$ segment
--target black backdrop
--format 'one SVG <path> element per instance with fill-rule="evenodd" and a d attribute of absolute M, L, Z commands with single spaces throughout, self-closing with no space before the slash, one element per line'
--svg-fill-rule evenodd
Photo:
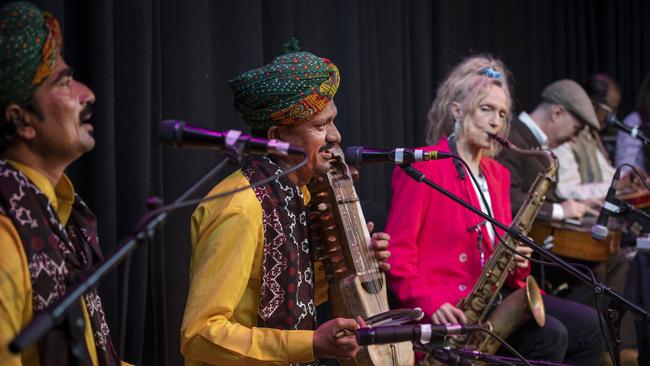
<path fill-rule="evenodd" d="M 423 145 L 426 112 L 436 87 L 451 65 L 470 53 L 487 52 L 503 58 L 514 74 L 517 110 L 533 108 L 542 88 L 551 81 L 567 77 L 582 81 L 591 73 L 602 71 L 613 75 L 623 87 L 621 117 L 632 109 L 634 96 L 645 73 L 650 71 L 650 27 L 644 23 L 650 15 L 650 2 L 627 0 L 432 1 L 344 0 L 321 1 L 259 0 L 222 1 L 134 0 L 92 1 L 74 0 L 40 0 L 37 5 L 54 13 L 63 22 L 66 60 L 76 71 L 76 77 L 94 89 L 97 99 L 93 120 L 97 142 L 95 150 L 75 163 L 69 171 L 77 187 L 99 218 L 101 240 L 105 252 L 110 252 L 144 212 L 147 196 L 160 195 L 169 203 L 220 159 L 217 153 L 206 151 L 179 151 L 160 147 L 156 141 L 157 125 L 162 118 L 180 118 L 211 129 L 246 129 L 232 108 L 232 95 L 225 81 L 240 73 L 269 61 L 280 53 L 282 42 L 295 35 L 304 49 L 332 59 L 341 69 L 342 83 L 336 101 L 339 111 L 337 123 L 345 144 L 379 147 Z M 191 208 L 171 216 L 162 234 L 150 245 L 138 249 L 132 257 L 128 290 L 122 286 L 123 267 L 102 282 L 101 290 L 114 339 L 125 333 L 125 360 L 143 365 L 180 365 L 179 332 L 187 290 L 190 247 L 188 226 Z M 388 208 L 390 167 L 362 168 L 358 187 L 361 198 L 374 201 L 384 208 Z M 126 327 L 120 325 L 124 302 L 128 306 Z"/>

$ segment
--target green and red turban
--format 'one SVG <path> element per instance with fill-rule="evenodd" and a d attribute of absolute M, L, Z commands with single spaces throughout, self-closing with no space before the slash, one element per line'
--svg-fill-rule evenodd
<path fill-rule="evenodd" d="M 40 11 L 35 5 L 25 2 L 11 2 L 0 8 L 0 106 L 6 106 L 10 103 L 25 104 L 30 100 L 35 89 L 51 74 L 62 46 L 62 40 L 59 22 L 49 13 Z"/>
<path fill-rule="evenodd" d="M 285 45 L 286 53 L 276 58 L 269 64 L 253 70 L 248 71 L 228 82 L 234 92 L 235 106 L 246 123 L 255 129 L 267 129 L 273 125 L 297 125 L 309 120 L 324 109 L 337 92 L 340 80 L 338 68 L 328 59 L 319 57 L 309 52 L 299 52 L 295 39 Z"/>

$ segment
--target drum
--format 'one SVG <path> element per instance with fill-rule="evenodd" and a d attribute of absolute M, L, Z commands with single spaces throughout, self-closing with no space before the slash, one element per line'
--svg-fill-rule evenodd
<path fill-rule="evenodd" d="M 588 261 L 599 262 L 606 260 L 612 254 L 618 252 L 620 248 L 621 236 L 620 231 L 610 229 L 610 233 L 605 240 L 601 241 L 594 240 L 591 236 L 591 228 L 595 220 L 591 219 L 583 221 L 580 225 L 576 225 L 564 222 L 536 220 L 529 234 L 537 244 L 545 242 L 549 235 L 553 237 L 553 246 L 551 250 L 554 254 L 565 257 Z"/>

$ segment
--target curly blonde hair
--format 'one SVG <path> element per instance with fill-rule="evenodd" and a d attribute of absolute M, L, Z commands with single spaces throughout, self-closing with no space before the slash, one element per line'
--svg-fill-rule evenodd
<path fill-rule="evenodd" d="M 428 121 L 426 129 L 427 144 L 432 145 L 436 144 L 444 134 L 448 136 L 455 132 L 458 138 L 464 134 L 465 125 L 462 120 L 456 127 L 456 122 L 451 110 L 451 106 L 453 102 L 459 103 L 464 116 L 470 116 L 488 94 L 490 89 L 494 85 L 499 86 L 507 96 L 507 114 L 505 126 L 503 133 L 508 134 L 511 116 L 512 100 L 510 85 L 510 73 L 502 61 L 489 55 L 475 55 L 467 58 L 453 69 L 438 89 L 436 97 L 428 113 Z M 487 153 L 490 156 L 494 156 L 500 151 L 500 146 L 495 142 Z M 485 72 L 487 67 L 501 74 L 499 77 L 489 76 L 490 72 Z"/>

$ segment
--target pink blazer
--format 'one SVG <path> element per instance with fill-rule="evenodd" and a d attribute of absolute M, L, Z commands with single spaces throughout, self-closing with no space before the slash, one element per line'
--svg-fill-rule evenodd
<path fill-rule="evenodd" d="M 484 220 L 433 189 L 410 178 L 399 167 L 394 170 L 391 183 L 393 193 L 386 231 L 391 236 L 390 247 L 392 255 L 389 261 L 392 267 L 388 273 L 391 287 L 403 307 L 421 307 L 428 317 L 446 302 L 456 305 L 459 299 L 467 296 L 482 272 L 477 231 L 470 229 Z M 423 172 L 429 179 L 480 209 L 479 198 L 475 192 L 468 174 L 461 179 L 451 159 L 417 163 L 413 166 Z M 510 201 L 510 175 L 508 170 L 493 159 L 483 158 L 480 163 L 481 171 L 487 180 L 494 218 L 509 226 L 512 220 Z M 518 268 L 508 280 L 509 286 L 520 286 L 531 270 Z M 486 227 L 481 225 L 483 235 L 482 246 L 486 263 L 493 250 Z M 443 138 L 437 145 L 424 148 L 428 150 L 450 151 L 447 139 Z M 498 233 L 503 236 L 503 232 L 497 229 Z"/>

